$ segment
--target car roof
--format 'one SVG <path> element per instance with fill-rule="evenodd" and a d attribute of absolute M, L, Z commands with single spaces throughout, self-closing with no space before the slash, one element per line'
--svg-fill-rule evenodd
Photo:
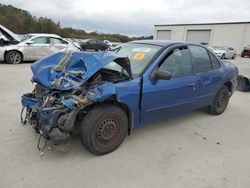
<path fill-rule="evenodd" d="M 131 41 L 131 43 L 137 43 L 144 44 L 155 45 L 163 47 L 168 47 L 175 44 L 191 44 L 200 45 L 198 44 L 193 43 L 184 41 L 179 41 L 163 40 L 137 40 L 135 41 Z"/>
<path fill-rule="evenodd" d="M 40 36 L 53 37 L 61 38 L 59 35 L 46 33 L 30 33 L 27 35 L 36 36 Z"/>

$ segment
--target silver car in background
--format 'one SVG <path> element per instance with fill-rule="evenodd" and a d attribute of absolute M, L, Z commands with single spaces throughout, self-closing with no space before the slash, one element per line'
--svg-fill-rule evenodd
<path fill-rule="evenodd" d="M 37 34 L 29 34 L 25 35 L 22 39 L 23 41 L 15 45 L 9 45 L 1 47 L 0 48 L 0 61 L 6 61 L 7 63 L 14 64 L 18 64 L 22 62 L 23 61 L 33 61 L 38 60 L 46 56 L 48 56 L 58 52 L 73 51 L 79 51 L 80 49 L 75 45 L 71 42 L 64 39 L 57 35 L 53 34 L 39 34 L 35 33 Z"/>
<path fill-rule="evenodd" d="M 221 46 L 213 46 L 209 48 L 212 49 L 217 56 L 222 59 L 234 59 L 236 58 L 236 54 L 237 54 L 236 50 L 231 47 Z"/>

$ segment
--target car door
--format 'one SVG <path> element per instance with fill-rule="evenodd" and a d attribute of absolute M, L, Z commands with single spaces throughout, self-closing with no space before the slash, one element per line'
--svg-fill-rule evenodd
<path fill-rule="evenodd" d="M 151 74 L 156 71 L 169 71 L 172 75 L 171 79 L 167 80 L 159 79 L 153 79 L 150 77 L 143 75 L 143 83 L 141 105 L 141 112 L 142 122 L 149 122 L 154 120 L 159 119 L 193 110 L 193 105 L 196 97 L 195 90 L 197 79 L 196 75 L 192 75 L 192 67 L 190 54 L 189 50 L 186 45 L 176 47 L 170 51 L 162 61 L 158 64 L 156 66 Z"/>
<path fill-rule="evenodd" d="M 96 48 L 97 43 L 96 45 L 96 40 L 92 40 L 88 41 L 88 46 L 87 44 L 88 48 L 89 49 L 96 50 L 97 46 Z"/>
<path fill-rule="evenodd" d="M 230 48 L 227 48 L 226 54 L 226 58 L 231 59 L 233 57 L 234 53 L 234 52 L 233 48 L 229 47 Z"/>
<path fill-rule="evenodd" d="M 215 94 L 218 90 L 222 83 L 223 78 L 222 77 L 220 64 L 217 58 L 210 52 L 205 48 L 201 46 L 195 45 L 189 45 L 189 49 L 191 53 L 191 58 L 193 66 L 193 71 L 197 77 L 196 94 L 197 96 L 195 104 L 194 103 L 195 108 L 202 108 L 207 106 L 211 104 L 213 100 Z"/>
<path fill-rule="evenodd" d="M 61 40 L 63 39 L 58 38 L 50 37 L 50 44 L 51 44 L 49 49 L 50 53 L 49 51 L 50 54 L 48 55 L 51 55 L 58 52 L 62 51 L 66 51 L 67 45 L 66 41 Z"/>
<path fill-rule="evenodd" d="M 231 47 L 229 48 L 230 52 L 230 58 L 234 58 L 233 57 L 236 53 L 235 49 L 234 49 Z"/>
<path fill-rule="evenodd" d="M 47 37 L 36 37 L 26 42 L 26 46 L 25 46 L 23 51 L 25 56 L 27 60 L 37 60 L 41 58 L 50 54 L 49 52 L 50 42 L 49 38 Z"/>
<path fill-rule="evenodd" d="M 96 49 L 101 50 L 105 49 L 104 48 L 104 42 L 100 40 L 98 40 L 96 44 L 97 44 Z"/>

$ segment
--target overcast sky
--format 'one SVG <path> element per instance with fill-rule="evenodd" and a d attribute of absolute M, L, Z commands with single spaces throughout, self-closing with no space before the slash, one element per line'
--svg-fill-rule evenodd
<path fill-rule="evenodd" d="M 29 11 L 32 15 L 52 18 L 55 22 L 60 21 L 62 27 L 70 26 L 79 29 L 83 29 L 87 31 L 96 31 L 108 33 L 118 33 L 132 36 L 149 35 L 153 34 L 154 26 L 155 24 L 186 23 L 221 22 L 242 21 L 250 21 L 250 0 L 124 0 L 118 1 L 120 0 L 37 0 L 33 1 L 25 0 L 0 0 L 0 3 L 12 5 Z"/>

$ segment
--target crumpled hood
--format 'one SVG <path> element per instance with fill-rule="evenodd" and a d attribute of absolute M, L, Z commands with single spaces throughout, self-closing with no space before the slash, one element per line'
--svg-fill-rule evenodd
<path fill-rule="evenodd" d="M 101 69 L 111 62 L 114 61 L 127 71 L 131 78 L 131 69 L 129 59 L 125 57 L 120 57 L 112 52 L 76 52 L 70 53 L 60 52 L 50 56 L 46 57 L 36 62 L 31 65 L 31 69 L 33 73 L 32 81 L 36 82 L 50 89 L 63 90 L 67 90 L 76 89 L 80 87 L 92 76 Z"/>

